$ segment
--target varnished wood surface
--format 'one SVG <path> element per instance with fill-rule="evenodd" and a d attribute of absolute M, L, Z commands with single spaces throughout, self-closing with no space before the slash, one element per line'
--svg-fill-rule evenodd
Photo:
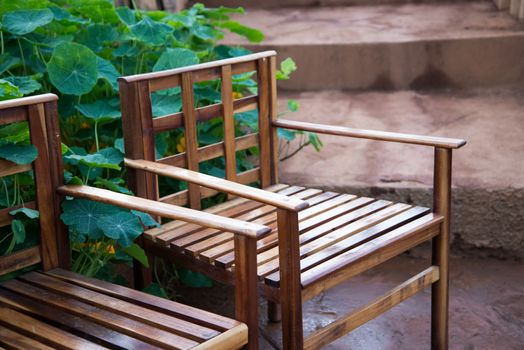
<path fill-rule="evenodd" d="M 167 165 L 145 160 L 136 160 L 125 158 L 125 164 L 130 167 L 181 180 L 218 190 L 258 201 L 288 210 L 299 211 L 307 207 L 307 203 L 303 201 L 279 195 L 274 193 L 228 181 L 223 179 L 181 168 L 169 166 Z"/>
<path fill-rule="evenodd" d="M 323 134 L 335 135 L 358 138 L 404 143 L 446 148 L 454 149 L 459 148 L 465 145 L 466 141 L 461 139 L 457 139 L 440 137 L 425 136 L 381 131 L 358 129 L 339 126 L 335 126 L 288 120 L 282 119 L 278 119 L 273 122 L 273 126 L 289 129 L 301 130 Z"/>
<path fill-rule="evenodd" d="M 0 110 L 11 108 L 17 108 L 23 106 L 42 104 L 48 102 L 52 102 L 58 100 L 58 98 L 55 94 L 47 93 L 49 94 L 44 94 L 32 96 L 3 101 L 0 101 Z"/>
<path fill-rule="evenodd" d="M 5 327 L 11 329 L 8 340 L 0 338 L 0 346 L 18 339 L 19 344 L 25 342 L 23 334 L 31 331 L 33 340 L 45 346 L 71 349 L 88 348 L 99 348 L 152 349 L 156 348 L 175 349 L 209 348 L 204 346 L 209 341 L 218 349 L 230 349 L 239 348 L 247 342 L 247 328 L 239 322 L 173 302 L 105 282 L 94 280 L 60 269 L 55 269 L 47 273 L 33 272 L 23 275 L 16 280 L 10 280 L 0 284 L 0 335 Z"/>
<path fill-rule="evenodd" d="M 41 262 L 40 248 L 37 246 L 18 251 L 9 255 L 0 256 L 0 275 L 19 270 L 23 268 L 37 264 Z"/>

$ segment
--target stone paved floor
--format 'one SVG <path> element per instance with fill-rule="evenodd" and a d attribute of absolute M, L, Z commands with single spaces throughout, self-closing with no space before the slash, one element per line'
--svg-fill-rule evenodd
<path fill-rule="evenodd" d="M 451 263 L 450 318 L 450 349 L 478 350 L 524 350 L 524 263 L 472 257 L 453 257 Z M 342 315 L 388 290 L 424 269 L 428 254 L 426 248 L 410 254 L 404 255 L 391 261 L 378 269 L 374 269 L 315 298 L 307 303 L 305 308 L 304 323 L 307 333 L 330 322 L 338 315 Z M 430 293 L 428 289 L 399 305 L 380 317 L 366 324 L 326 348 L 331 350 L 354 349 L 429 349 L 430 323 Z M 232 288 L 221 286 L 215 288 L 194 290 L 184 288 L 180 291 L 182 300 L 220 313 L 233 315 Z M 265 315 L 265 303 L 261 302 L 261 323 L 264 334 L 271 341 L 261 340 L 262 349 L 276 349 L 272 344 L 281 345 L 280 324 L 268 324 Z"/>

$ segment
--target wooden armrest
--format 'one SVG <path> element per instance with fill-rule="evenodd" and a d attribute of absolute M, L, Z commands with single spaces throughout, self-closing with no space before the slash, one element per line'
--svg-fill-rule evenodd
<path fill-rule="evenodd" d="M 142 198 L 93 187 L 80 185 L 66 185 L 58 188 L 58 193 L 69 196 L 84 198 L 135 210 L 146 212 L 150 214 L 183 221 L 211 228 L 217 229 L 255 238 L 270 232 L 271 228 L 261 225 L 216 215 L 205 212 Z"/>
<path fill-rule="evenodd" d="M 345 127 L 295 121 L 278 119 L 272 122 L 272 125 L 280 128 L 300 130 L 324 134 L 344 136 L 393 142 L 413 144 L 443 148 L 457 149 L 465 145 L 466 141 L 461 139 L 445 138 L 441 137 L 423 136 L 418 135 L 379 131 L 359 129 Z"/>
<path fill-rule="evenodd" d="M 185 169 L 155 162 L 143 160 L 134 160 L 126 158 L 124 160 L 126 166 L 181 180 L 200 185 L 209 188 L 257 201 L 283 209 L 294 211 L 299 211 L 309 206 L 308 203 L 302 200 L 248 186 L 212 176 Z"/>

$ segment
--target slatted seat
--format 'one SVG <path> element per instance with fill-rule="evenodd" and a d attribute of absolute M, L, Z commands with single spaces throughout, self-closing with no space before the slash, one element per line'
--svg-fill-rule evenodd
<path fill-rule="evenodd" d="M 227 194 L 229 200 L 199 212 L 269 227 L 269 231 L 250 239 L 241 240 L 227 230 L 200 226 L 173 221 L 146 232 L 141 244 L 149 254 L 169 259 L 176 264 L 207 275 L 216 280 L 235 285 L 236 318 L 248 324 L 251 349 L 257 349 L 258 309 L 258 292 L 268 300 L 268 317 L 270 321 L 282 321 L 283 349 L 315 349 L 325 345 L 384 312 L 428 286 L 432 286 L 432 349 L 447 349 L 448 271 L 449 229 L 451 186 L 451 153 L 465 144 L 465 140 L 358 129 L 286 120 L 279 117 L 277 105 L 277 60 L 275 51 L 269 51 L 169 70 L 119 78 L 125 152 L 125 164 L 131 179 L 130 188 L 140 197 L 201 209 L 203 200 L 220 192 Z M 277 128 L 433 147 L 435 155 L 433 205 L 431 209 L 383 200 L 330 192 L 279 183 L 280 142 Z M 402 284 L 354 312 L 343 317 L 303 338 L 302 302 L 350 278 L 390 259 L 426 241 L 432 241 L 433 255 L 428 267 Z M 168 115 L 153 117 L 152 96 L 159 90 L 179 88 L 183 110 Z M 159 133 L 175 130 L 185 138 L 185 151 L 157 158 L 155 138 Z M 223 141 L 207 145 L 199 144 L 197 123 L 213 119 L 222 123 Z M 208 86 L 220 87 L 221 100 L 209 105 L 199 105 L 194 92 L 195 84 L 208 81 Z M 209 176 L 200 172 L 200 163 L 221 157 L 225 168 L 225 178 Z M 250 74 L 257 84 L 257 89 L 244 89 L 240 98 L 232 92 L 233 78 L 239 74 Z M 175 193 L 160 193 L 159 180 L 161 176 L 186 182 L 188 188 Z M 258 126 L 245 135 L 236 135 L 241 123 L 238 113 L 251 112 L 258 117 Z M 255 168 L 240 172 L 237 166 L 236 153 L 254 148 Z M 138 282 L 147 285 L 151 273 L 137 265 Z"/>
<path fill-rule="evenodd" d="M 155 349 L 191 349 L 214 339 L 214 343 L 205 344 L 210 349 L 227 349 L 240 347 L 247 337 L 247 327 L 240 322 L 113 284 L 85 277 L 63 269 L 54 269 L 46 272 L 32 272 L 0 284 L 0 343 L 19 349 L 56 347 L 61 346 L 72 349 L 87 348 Z M 220 345 L 221 336 L 236 339 L 238 343 L 228 342 L 225 347 Z"/>
<path fill-rule="evenodd" d="M 39 153 L 33 163 L 28 165 L 17 165 L 5 160 L 0 160 L 0 177 L 32 170 L 34 175 L 36 197 L 34 201 L 13 207 L 0 209 L 0 228 L 10 225 L 13 219 L 9 212 L 19 207 L 37 209 L 39 213 L 39 245 L 0 256 L 0 308 L 0 349 L 147 349 L 239 349 L 248 342 L 248 328 L 244 323 L 124 287 L 82 276 L 68 270 L 71 263 L 68 231 L 59 219 L 61 213 L 59 192 L 69 196 L 77 196 L 180 220 L 222 229 L 256 238 L 257 234 L 271 231 L 268 227 L 220 217 L 209 214 L 203 218 L 200 212 L 87 186 L 64 186 L 60 138 L 55 94 L 42 95 L 0 102 L 0 126 L 16 122 L 28 122 L 31 142 Z M 8 279 L 9 273 L 18 274 Z M 28 273 L 21 269 L 32 269 Z"/>
<path fill-rule="evenodd" d="M 442 216 L 432 214 L 429 208 L 351 195 L 280 184 L 266 189 L 280 194 L 305 200 L 309 205 L 308 209 L 301 211 L 299 217 L 301 271 L 302 289 L 313 284 L 327 275 L 336 267 L 344 266 L 354 262 L 356 258 L 374 253 L 385 241 L 389 242 L 403 239 L 412 231 L 417 232 L 412 236 L 413 241 L 427 240 L 438 232 L 438 226 L 442 221 Z M 234 243 L 232 234 L 220 230 L 203 228 L 192 224 L 171 223 L 145 232 L 145 237 L 154 243 L 230 271 L 234 269 Z M 266 225 L 273 229 L 271 233 L 257 241 L 257 270 L 259 279 L 271 287 L 280 287 L 278 251 L 278 240 L 277 215 L 275 207 L 246 199 L 235 199 L 208 210 L 215 214 Z M 420 228 L 429 228 L 427 232 Z"/>

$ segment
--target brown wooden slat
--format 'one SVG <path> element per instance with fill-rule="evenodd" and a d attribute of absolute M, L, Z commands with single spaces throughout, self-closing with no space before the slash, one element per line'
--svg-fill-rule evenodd
<path fill-rule="evenodd" d="M 1 286 L 16 293 L 32 298 L 42 303 L 64 310 L 68 312 L 91 320 L 95 322 L 160 347 L 172 349 L 188 349 L 193 347 L 198 344 L 197 342 L 149 325 L 79 301 L 44 289 L 16 280 L 10 280 L 3 283 Z"/>
<path fill-rule="evenodd" d="M 153 228 L 145 232 L 146 235 L 151 237 L 153 241 L 165 244 L 167 244 L 178 237 L 181 237 L 202 228 L 201 226 L 195 225 L 190 225 L 185 222 L 177 221 L 173 221 L 162 225 L 160 228 Z M 263 204 L 258 202 L 252 201 L 246 198 L 239 197 L 232 200 L 225 202 L 204 210 L 206 212 L 214 214 L 219 214 L 223 216 L 232 216 L 235 212 L 245 213 L 253 208 L 262 206 Z M 301 190 L 304 188 L 295 186 L 290 187 L 287 185 L 281 184 L 266 188 L 267 191 L 278 191 L 282 194 L 287 193 L 287 191 L 295 191 L 295 187 Z"/>
<path fill-rule="evenodd" d="M 433 213 L 424 216 L 377 238 L 312 268 L 301 274 L 301 279 L 306 295 L 314 295 L 343 281 L 394 257 L 403 252 L 437 235 L 439 231 L 439 225 L 442 221 L 443 217 Z M 266 283 L 276 283 L 275 277 L 278 273 L 265 277 Z"/>
<path fill-rule="evenodd" d="M 231 67 L 229 64 L 221 67 L 222 70 L 221 75 L 221 86 L 222 108 L 223 119 L 224 143 L 225 173 L 225 178 L 231 181 L 235 181 L 237 176 L 236 163 L 235 131 L 234 111 L 233 100 Z M 227 198 L 231 199 L 230 194 Z"/>
<path fill-rule="evenodd" d="M 86 337 L 100 345 L 113 347 L 117 346 L 123 349 L 148 349 L 152 350 L 158 348 L 151 345 L 106 327 L 99 325 L 80 316 L 73 315 L 56 308 L 43 304 L 31 299 L 0 288 L 0 304 L 2 303 L 17 311 L 21 312 L 67 331 L 81 337 L 86 338 Z"/>
<path fill-rule="evenodd" d="M 307 350 L 317 349 L 330 343 L 354 329 L 375 318 L 395 306 L 431 285 L 433 283 L 439 280 L 439 268 L 436 266 L 432 266 L 416 275 L 373 301 L 351 313 L 340 318 L 326 326 L 316 331 L 305 340 L 304 349 Z"/>
<path fill-rule="evenodd" d="M 24 172 L 32 170 L 32 165 L 30 164 L 26 164 L 20 165 L 7 160 L 0 159 L 0 177 L 2 177 Z"/>
<path fill-rule="evenodd" d="M 29 202 L 23 204 L 25 205 L 20 205 L 3 209 L 0 210 L 0 227 L 7 226 L 5 225 L 10 225 L 13 219 L 13 216 L 9 214 L 11 211 L 24 207 L 32 209 L 36 209 L 36 205 L 34 201 Z"/>
<path fill-rule="evenodd" d="M 303 272 L 308 269 L 370 240 L 380 235 L 390 231 L 428 212 L 427 208 L 416 207 L 408 210 L 409 205 L 403 204 L 395 204 L 360 219 L 326 234 L 317 239 L 302 245 L 300 250 L 301 258 L 301 271 Z M 278 270 L 278 253 L 273 247 L 272 252 L 271 261 L 259 266 L 258 272 L 260 276 L 264 276 Z"/>
<path fill-rule="evenodd" d="M 271 161 L 270 157 L 271 153 L 270 144 L 270 138 L 269 101 L 269 76 L 268 61 L 266 58 L 262 58 L 257 62 L 258 72 L 258 92 L 259 96 L 258 113 L 258 119 L 260 138 L 259 158 L 261 171 L 261 179 L 262 187 L 270 186 L 271 180 Z"/>
<path fill-rule="evenodd" d="M 219 142 L 217 143 L 198 148 L 198 154 L 199 162 L 201 162 L 223 156 L 224 142 Z M 258 146 L 259 138 L 258 133 L 253 133 L 246 135 L 242 136 L 235 139 L 235 151 L 239 151 L 247 149 L 253 147 Z M 187 165 L 185 152 L 183 152 L 178 154 L 162 158 L 156 162 L 181 167 L 186 167 Z"/>
<path fill-rule="evenodd" d="M 44 270 L 59 266 L 58 247 L 58 243 L 55 229 L 56 219 L 55 206 L 49 204 L 54 202 L 55 194 L 52 181 L 48 137 L 45 121 L 45 110 L 43 104 L 34 105 L 28 106 L 28 114 L 30 135 L 31 143 L 35 146 L 38 151 L 38 156 L 33 163 L 36 188 L 36 202 L 39 213 L 40 239 L 40 243 L 42 266 Z"/>
<path fill-rule="evenodd" d="M 233 235 L 227 232 L 223 232 L 216 230 L 203 230 L 190 236 L 171 242 L 173 247 L 183 247 L 185 253 L 196 256 L 202 251 L 207 250 L 213 247 L 224 243 L 233 239 Z M 235 217 L 240 220 L 250 221 L 269 224 L 276 221 L 276 210 L 273 206 L 265 205 L 240 216 Z M 291 196 L 302 199 L 305 199 L 320 192 L 320 190 L 307 190 Z M 325 194 L 319 194 L 317 197 L 329 199 Z M 329 193 L 333 195 L 337 194 Z"/>
<path fill-rule="evenodd" d="M 173 114 L 157 117 L 152 120 L 154 133 L 158 133 L 176 129 L 184 126 L 183 118 L 184 116 L 184 112 L 178 112 Z M 202 122 L 207 121 L 211 119 L 223 117 L 222 104 L 220 103 L 210 105 L 201 107 L 195 109 L 195 121 Z M 239 113 L 249 111 L 257 108 L 258 104 L 256 95 L 248 96 L 242 97 L 233 101 L 233 113 Z"/>
<path fill-rule="evenodd" d="M 247 340 L 248 327 L 244 324 L 240 324 L 235 327 L 206 342 L 199 345 L 192 350 L 224 350 L 239 349 L 246 344 Z"/>
<path fill-rule="evenodd" d="M 46 274 L 100 293 L 106 294 L 156 311 L 202 325 L 206 327 L 222 331 L 232 328 L 238 325 L 238 321 L 172 301 L 141 292 L 133 289 L 77 274 L 67 270 L 61 269 L 54 269 L 46 272 Z"/>
<path fill-rule="evenodd" d="M 2 324 L 25 334 L 31 335 L 31 337 L 54 347 L 71 350 L 84 348 L 93 349 L 105 349 L 105 347 L 100 346 L 85 339 L 80 338 L 58 328 L 49 325 L 36 319 L 30 317 L 6 307 L 0 306 L 0 324 Z"/>
<path fill-rule="evenodd" d="M 206 228 L 196 225 L 187 224 L 170 231 L 167 235 L 166 233 L 157 239 L 167 245 L 173 241 L 182 239 L 194 233 L 198 233 L 202 237 L 200 232 L 204 231 L 212 233 L 221 232 L 220 230 L 210 231 Z M 239 218 L 251 211 L 262 207 L 264 205 L 259 202 L 245 200 L 240 202 L 243 204 L 234 205 L 224 210 L 215 213 L 225 217 Z M 285 189 L 286 193 L 289 193 L 293 188 Z M 296 187 L 295 192 L 299 192 L 301 190 Z M 187 242 L 193 242 L 190 238 Z"/>
<path fill-rule="evenodd" d="M 92 305 L 98 308 L 104 309 L 152 326 L 181 336 L 199 342 L 204 341 L 218 335 L 217 331 L 166 315 L 156 311 L 151 310 L 117 298 L 105 295 L 77 285 L 43 274 L 35 272 L 32 272 L 19 277 L 21 280 L 26 281 L 43 288 L 56 292 Z"/>
<path fill-rule="evenodd" d="M 27 120 L 27 110 L 25 106 L 19 106 L 17 107 L 12 107 L 5 109 L 0 110 L 0 125 L 4 125 Z"/>
<path fill-rule="evenodd" d="M 279 140 L 276 127 L 273 127 L 272 122 L 277 120 L 278 116 L 277 84 L 276 79 L 277 67 L 276 56 L 271 56 L 273 57 L 269 57 L 269 88 L 270 92 L 269 101 L 269 114 L 271 123 L 270 124 L 270 144 L 271 174 L 271 178 L 273 183 L 278 183 L 279 181 L 278 171 L 279 159 Z"/>
<path fill-rule="evenodd" d="M 173 194 L 165 196 L 159 199 L 162 202 L 182 206 L 188 204 L 188 190 L 183 190 Z M 237 175 L 237 183 L 244 184 L 250 184 L 258 181 L 259 175 L 259 168 L 253 168 L 255 169 L 248 170 Z M 202 199 L 210 197 L 220 193 L 219 191 L 204 187 L 201 187 L 200 199 Z"/>
<path fill-rule="evenodd" d="M 0 326 L 0 346 L 6 346 L 7 347 L 12 350 L 25 350 L 29 349 L 38 350 L 53 350 L 53 348 L 42 343 L 29 337 L 7 328 Z M 2 347 L 0 347 L 0 349 L 5 349 Z"/>
<path fill-rule="evenodd" d="M 35 247 L 27 248 L 16 252 L 6 256 L 0 256 L 0 275 L 6 274 L 29 266 L 37 264 L 41 262 L 40 247 L 36 245 Z"/>

